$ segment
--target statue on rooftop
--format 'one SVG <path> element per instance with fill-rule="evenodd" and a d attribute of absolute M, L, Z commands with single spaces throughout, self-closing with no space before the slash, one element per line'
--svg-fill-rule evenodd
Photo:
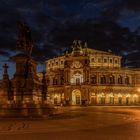
<path fill-rule="evenodd" d="M 82 47 L 82 41 L 80 40 L 74 40 L 73 42 L 72 49 L 75 50 L 80 50 Z"/>

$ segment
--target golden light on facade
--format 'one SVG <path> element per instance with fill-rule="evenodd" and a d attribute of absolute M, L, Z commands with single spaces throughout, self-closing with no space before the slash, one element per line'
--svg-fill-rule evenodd
<path fill-rule="evenodd" d="M 138 88 L 137 91 L 140 92 L 140 88 Z"/>
<path fill-rule="evenodd" d="M 138 95 L 134 94 L 133 98 L 134 97 L 136 97 L 137 99 Z M 140 91 L 139 90 L 139 92 L 140 92 Z"/>
<path fill-rule="evenodd" d="M 58 95 L 56 94 L 55 93 L 54 98 L 58 98 Z"/>
<path fill-rule="evenodd" d="M 62 103 L 65 105 L 79 105 L 79 103 L 84 105 L 86 99 L 90 105 L 101 104 L 112 104 L 117 105 L 124 104 L 135 104 L 135 101 L 132 99 L 140 96 L 135 96 L 133 97 L 133 93 L 136 93 L 140 92 L 140 87 L 137 92 L 137 86 L 138 85 L 134 86 L 133 76 L 136 77 L 130 73 L 129 69 L 124 70 L 121 66 L 121 56 L 115 55 L 110 52 L 106 52 L 93 49 L 86 47 L 87 48 L 80 46 L 83 44 L 79 44 L 78 41 L 74 41 L 71 50 L 65 54 L 46 61 L 46 73 L 49 80 L 48 89 L 48 93 L 51 97 L 51 99 L 54 105 L 59 105 Z M 79 94 L 74 94 L 76 93 L 72 91 L 78 91 L 79 89 Z M 136 73 L 140 73 L 137 70 Z M 61 95 L 64 94 L 64 96 Z M 140 83 L 135 83 L 138 84 Z"/>

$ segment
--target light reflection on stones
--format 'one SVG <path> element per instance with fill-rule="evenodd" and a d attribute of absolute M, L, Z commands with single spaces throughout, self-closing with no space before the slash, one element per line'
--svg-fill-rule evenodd
<path fill-rule="evenodd" d="M 39 138 L 40 140 L 46 138 L 56 140 L 54 139 L 59 139 L 64 140 L 67 136 L 67 140 L 71 139 L 75 140 L 80 139 L 82 140 L 88 138 L 93 139 L 115 139 L 126 140 L 124 139 L 133 140 L 139 140 L 140 134 L 139 135 L 140 127 L 140 111 L 139 107 L 64 107 L 60 109 L 61 113 L 54 116 L 51 116 L 45 119 L 4 119 L 0 121 L 0 136 L 2 139 L 5 135 L 8 138 L 12 139 L 17 138 L 21 135 L 20 140 L 28 138 L 32 139 L 36 139 Z"/>

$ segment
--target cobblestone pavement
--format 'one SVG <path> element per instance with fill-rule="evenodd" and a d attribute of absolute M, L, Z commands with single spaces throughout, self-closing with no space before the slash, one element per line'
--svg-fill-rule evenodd
<path fill-rule="evenodd" d="M 60 113 L 50 116 L 45 119 L 1 119 L 0 122 L 0 140 L 84 140 L 88 139 L 95 140 L 140 140 L 140 107 L 106 107 L 99 106 L 95 107 L 64 107 L 58 108 L 58 109 Z"/>

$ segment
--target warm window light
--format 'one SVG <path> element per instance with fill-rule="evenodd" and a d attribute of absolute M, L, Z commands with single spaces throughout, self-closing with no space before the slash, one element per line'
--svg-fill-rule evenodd
<path fill-rule="evenodd" d="M 54 98 L 58 98 L 58 95 L 55 95 Z"/>
<path fill-rule="evenodd" d="M 26 98 L 23 100 L 27 103 L 31 102 L 30 101 L 30 98 Z"/>
<path fill-rule="evenodd" d="M 134 97 L 138 97 L 139 96 L 135 94 Z M 140 89 L 139 88 L 139 90 L 140 90 Z"/>
<path fill-rule="evenodd" d="M 110 97 L 114 97 L 113 94 L 110 94 Z"/>
<path fill-rule="evenodd" d="M 126 97 L 130 97 L 132 95 L 128 94 L 127 93 Z"/>
<path fill-rule="evenodd" d="M 140 92 L 140 88 L 138 88 L 137 91 Z"/>

